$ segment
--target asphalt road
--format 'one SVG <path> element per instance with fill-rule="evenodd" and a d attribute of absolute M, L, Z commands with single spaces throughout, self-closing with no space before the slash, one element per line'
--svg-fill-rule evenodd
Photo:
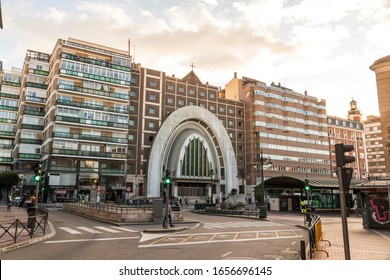
<path fill-rule="evenodd" d="M 51 238 L 27 247 L 1 254 L 1 260 L 124 260 L 128 259 L 139 260 L 221 260 L 228 259 L 247 260 L 251 259 L 266 260 L 296 260 L 300 258 L 300 240 L 307 242 L 306 230 L 292 225 L 294 217 L 286 217 L 286 221 L 278 223 L 262 220 L 231 217 L 202 215 L 186 212 L 186 217 L 200 222 L 189 230 L 172 232 L 143 232 L 144 227 L 140 225 L 129 225 L 117 226 L 60 211 L 51 211 L 50 220 L 57 233 Z M 180 228 L 181 224 L 176 224 L 176 228 Z"/>

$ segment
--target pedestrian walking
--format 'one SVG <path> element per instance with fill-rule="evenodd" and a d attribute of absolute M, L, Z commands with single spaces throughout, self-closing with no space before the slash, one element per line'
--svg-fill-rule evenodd
<path fill-rule="evenodd" d="M 7 211 L 11 211 L 12 201 L 12 197 L 9 195 L 7 198 L 6 202 L 7 206 Z"/>
<path fill-rule="evenodd" d="M 172 214 L 171 216 L 172 209 L 170 203 L 167 204 L 166 203 L 164 208 L 165 210 L 163 221 L 163 228 L 168 228 L 167 225 L 168 220 L 167 222 L 168 219 L 169 221 L 169 223 L 171 227 L 175 227 L 174 226 L 172 222 Z"/>

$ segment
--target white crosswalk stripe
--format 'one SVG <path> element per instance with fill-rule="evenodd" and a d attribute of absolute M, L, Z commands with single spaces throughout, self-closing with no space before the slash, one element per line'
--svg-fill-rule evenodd
<path fill-rule="evenodd" d="M 139 230 L 136 230 L 128 228 L 123 227 L 111 226 L 111 227 L 122 231 L 131 232 L 139 232 Z"/>
<path fill-rule="evenodd" d="M 100 231 L 98 231 L 94 229 L 86 227 L 76 227 L 79 229 L 86 231 L 90 233 L 103 233 Z"/>
<path fill-rule="evenodd" d="M 76 229 L 73 229 L 69 227 L 59 227 L 59 229 L 60 229 L 71 234 L 80 234 L 87 233 L 102 234 L 105 232 L 113 233 L 134 232 L 138 232 L 140 231 L 128 228 L 115 226 L 111 226 L 107 227 L 102 226 L 86 227 L 82 226 L 80 227 L 76 227 Z"/>
<path fill-rule="evenodd" d="M 114 229 L 101 226 L 95 226 L 95 228 L 105 231 L 112 233 L 117 233 L 122 232 Z"/>
<path fill-rule="evenodd" d="M 76 230 L 66 227 L 60 227 L 58 228 L 72 234 L 82 234 L 82 233 Z"/>

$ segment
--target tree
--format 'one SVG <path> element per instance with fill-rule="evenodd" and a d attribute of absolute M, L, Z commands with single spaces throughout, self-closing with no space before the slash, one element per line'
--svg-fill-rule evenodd
<path fill-rule="evenodd" d="M 5 189 L 8 195 L 12 186 L 14 186 L 18 184 L 20 179 L 17 173 L 7 171 L 5 172 L 0 173 L 0 189 Z"/>

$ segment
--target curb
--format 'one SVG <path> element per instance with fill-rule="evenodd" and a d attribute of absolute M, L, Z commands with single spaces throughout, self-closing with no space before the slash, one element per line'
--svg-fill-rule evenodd
<path fill-rule="evenodd" d="M 4 247 L 2 248 L 0 248 L 0 253 L 8 252 L 13 250 L 25 247 L 42 241 L 48 239 L 52 237 L 56 234 L 56 232 L 53 225 L 49 222 L 48 223 L 50 233 L 49 231 L 49 233 L 42 236 L 30 238 L 26 240 L 20 241 Z"/>

